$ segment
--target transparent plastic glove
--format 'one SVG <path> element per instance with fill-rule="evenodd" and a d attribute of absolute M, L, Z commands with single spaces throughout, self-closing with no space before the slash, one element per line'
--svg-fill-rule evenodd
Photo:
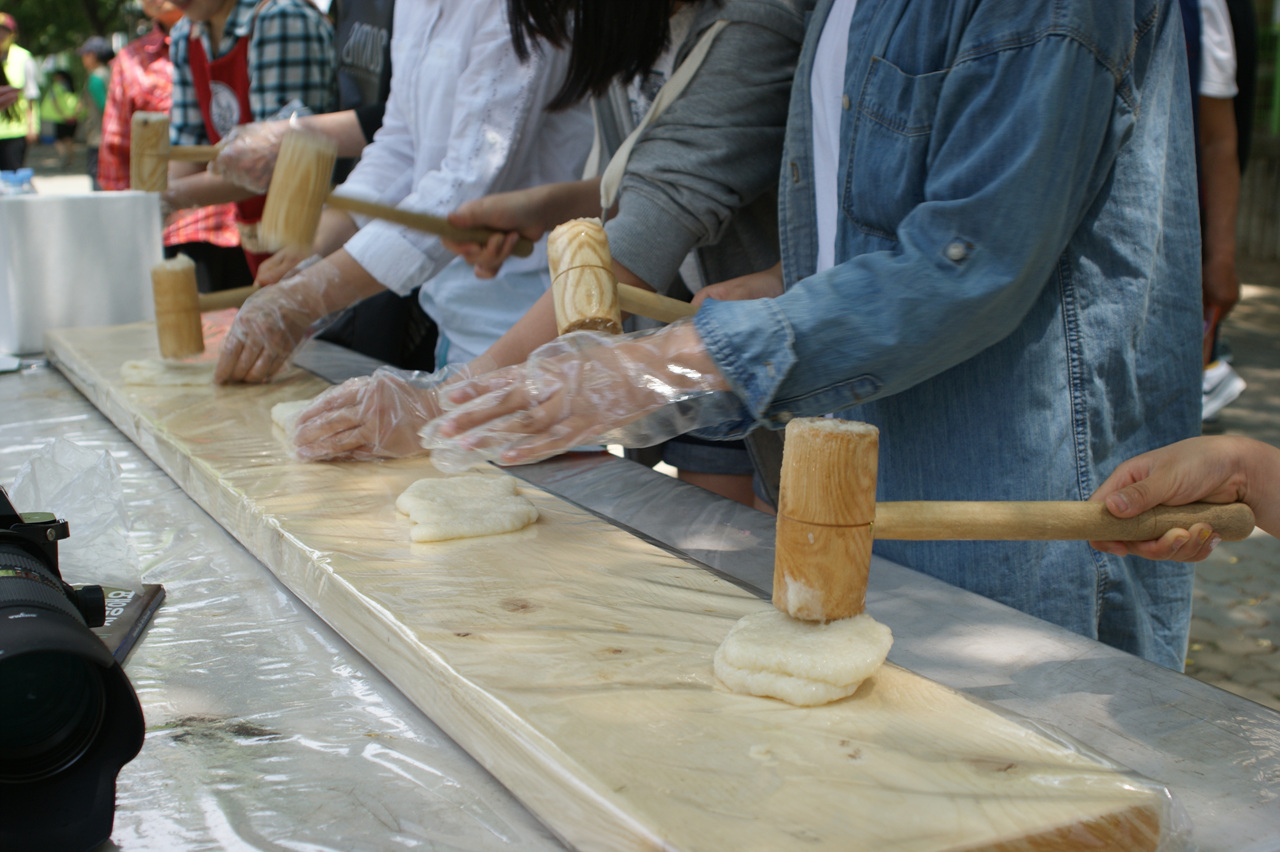
<path fill-rule="evenodd" d="M 299 417 L 293 440 L 297 456 L 303 460 L 403 458 L 427 453 L 419 441 L 418 431 L 443 412 L 438 397 L 444 385 L 483 374 L 493 367 L 493 361 L 482 357 L 466 365 L 451 365 L 431 373 L 381 367 L 370 376 L 351 379 L 322 393 Z"/>
<path fill-rule="evenodd" d="M 252 295 L 239 310 L 222 346 L 214 378 L 217 383 L 238 382 L 266 382 L 287 366 L 297 348 L 314 333 L 316 324 L 330 314 L 346 306 L 338 293 L 341 274 L 328 260 L 318 259 L 280 283 L 262 289 Z"/>
<path fill-rule="evenodd" d="M 261 121 L 236 126 L 224 139 L 224 146 L 219 154 L 210 164 L 208 169 L 211 174 L 259 194 L 265 193 L 269 187 L 277 157 L 281 140 L 291 125 L 289 120 Z"/>
<path fill-rule="evenodd" d="M 644 440 L 653 444 L 705 424 L 699 405 L 727 388 L 690 321 L 682 321 L 658 330 L 616 336 L 591 332 L 571 333 L 537 349 L 526 362 L 464 382 L 444 395 L 446 414 L 432 421 L 422 432 L 423 445 L 432 450 L 433 464 L 452 471 L 484 459 L 510 465 L 537 461 L 594 440 L 604 434 L 644 419 Z"/>

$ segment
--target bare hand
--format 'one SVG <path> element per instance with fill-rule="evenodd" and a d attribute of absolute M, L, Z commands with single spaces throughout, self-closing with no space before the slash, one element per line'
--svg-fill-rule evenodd
<path fill-rule="evenodd" d="M 1238 438 L 1209 439 L 1198 438 L 1184 441 L 1135 457 L 1121 464 L 1090 498 L 1090 502 L 1104 502 L 1115 517 L 1128 518 L 1161 504 L 1177 506 L 1199 501 L 1215 503 L 1250 502 L 1246 475 L 1234 452 Z M 1207 557 L 1221 540 L 1207 524 L 1197 524 L 1189 529 L 1172 529 L 1160 539 L 1140 542 L 1100 541 L 1089 542 L 1098 550 L 1119 555 L 1136 555 L 1155 560 L 1200 561 Z"/>
<path fill-rule="evenodd" d="M 11 86 L 4 85 L 0 87 L 0 109 L 5 109 L 14 104 L 22 97 L 22 90 Z"/>
<path fill-rule="evenodd" d="M 496 276 L 521 236 L 536 242 L 546 232 L 544 194 L 539 187 L 486 196 L 466 203 L 447 216 L 450 224 L 462 228 L 488 228 L 499 232 L 482 245 L 477 243 L 460 243 L 450 240 L 442 240 L 442 244 L 472 265 L 478 278 L 490 279 Z"/>

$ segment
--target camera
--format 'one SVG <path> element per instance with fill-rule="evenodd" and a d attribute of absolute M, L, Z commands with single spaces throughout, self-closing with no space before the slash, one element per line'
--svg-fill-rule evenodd
<path fill-rule="evenodd" d="M 104 624 L 105 604 L 101 586 L 73 587 L 62 580 L 58 567 L 57 542 L 69 536 L 68 523 L 48 513 L 17 513 L 4 489 L 0 486 L 0 850 L 90 850 L 110 838 L 114 815 L 116 778 L 121 768 L 139 752 L 144 738 L 143 714 L 135 692 L 122 668 L 99 637 L 89 629 Z"/>

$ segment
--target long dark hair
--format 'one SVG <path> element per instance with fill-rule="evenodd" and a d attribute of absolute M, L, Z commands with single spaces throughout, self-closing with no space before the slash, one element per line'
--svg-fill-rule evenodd
<path fill-rule="evenodd" d="M 590 95 L 601 96 L 615 79 L 625 82 L 650 70 L 667 46 L 670 35 L 669 20 L 675 6 L 675 0 L 508 0 L 508 18 L 515 50 L 522 61 L 527 60 L 536 48 L 536 41 L 542 40 L 554 47 L 571 49 L 567 78 L 548 107 L 553 110 L 566 108 Z"/>

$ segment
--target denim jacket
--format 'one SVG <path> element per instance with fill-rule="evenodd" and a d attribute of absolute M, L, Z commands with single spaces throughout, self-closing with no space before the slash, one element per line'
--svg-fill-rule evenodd
<path fill-rule="evenodd" d="M 837 413 L 881 427 L 879 500 L 1082 500 L 1123 459 L 1199 432 L 1200 319 L 1199 242 L 1188 81 L 1181 23 L 1170 0 L 1115 0 L 1069 3 L 1046 0 L 860 0 L 849 32 L 842 127 L 836 267 L 813 275 L 816 252 L 809 77 L 819 33 L 833 0 L 821 0 L 810 24 L 793 87 L 780 186 L 781 248 L 787 292 L 775 300 L 709 303 L 695 325 L 743 406 L 742 420 L 720 434 L 761 423 L 780 429 L 790 417 Z M 1083 542 L 878 542 L 877 553 L 1171 667 L 1182 667 L 1190 611 L 1191 571 L 1187 566 L 1122 559 L 1093 551 Z"/>

